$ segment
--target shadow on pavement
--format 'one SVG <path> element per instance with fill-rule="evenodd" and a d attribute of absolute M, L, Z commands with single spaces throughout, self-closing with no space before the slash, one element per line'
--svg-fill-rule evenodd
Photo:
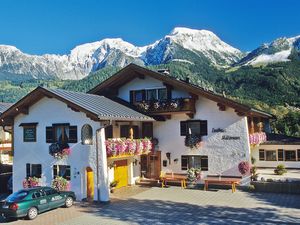
<path fill-rule="evenodd" d="M 289 215 L 282 215 L 274 208 L 237 208 L 221 206 L 202 206 L 184 203 L 180 203 L 169 201 L 145 200 L 130 199 L 126 200 L 119 200 L 108 205 L 100 205 L 97 207 L 94 205 L 90 207 L 85 206 L 80 209 L 83 212 L 92 214 L 95 216 L 100 216 L 129 223 L 144 224 L 222 224 L 252 224 L 256 223 L 263 224 L 300 224 L 300 217 L 297 218 Z"/>

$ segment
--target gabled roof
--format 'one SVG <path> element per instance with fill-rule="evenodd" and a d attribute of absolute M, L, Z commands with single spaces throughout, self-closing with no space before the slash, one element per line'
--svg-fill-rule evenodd
<path fill-rule="evenodd" d="M 196 95 L 199 95 L 216 102 L 232 108 L 238 111 L 247 115 L 257 116 L 267 118 L 275 118 L 274 116 L 266 112 L 259 110 L 253 108 L 247 105 L 232 100 L 214 92 L 205 89 L 190 83 L 184 82 L 186 81 L 179 80 L 174 77 L 164 74 L 139 66 L 135 64 L 130 64 L 125 67 L 106 80 L 101 83 L 93 88 L 87 93 L 103 95 L 107 93 L 117 89 L 124 84 L 132 80 L 137 77 L 142 77 L 146 75 L 156 79 L 160 80 L 166 84 L 185 90 Z"/>
<path fill-rule="evenodd" d="M 300 137 L 294 137 L 281 134 L 269 133 L 267 133 L 267 141 L 261 144 L 262 145 L 300 145 Z"/>
<path fill-rule="evenodd" d="M 13 118 L 20 113 L 28 113 L 28 107 L 32 105 L 44 97 L 54 98 L 63 102 L 67 104 L 68 107 L 75 111 L 84 112 L 90 118 L 97 121 L 104 120 L 136 121 L 154 121 L 154 119 L 150 117 L 138 112 L 131 109 L 123 105 L 113 101 L 103 96 L 96 95 L 76 92 L 57 89 L 51 89 L 40 87 L 38 87 L 23 98 L 19 101 L 6 110 L 0 117 L 2 123 L 6 123 L 6 121 Z"/>
<path fill-rule="evenodd" d="M 0 102 L 0 115 L 10 107 L 14 104 L 12 103 L 8 103 Z"/>

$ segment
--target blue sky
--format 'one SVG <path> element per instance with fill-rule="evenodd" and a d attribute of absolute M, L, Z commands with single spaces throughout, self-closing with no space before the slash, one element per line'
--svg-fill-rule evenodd
<path fill-rule="evenodd" d="M 300 35 L 299 11 L 300 7 L 300 1 L 294 0 L 253 0 L 249 1 L 235 0 L 147 0 L 110 0 L 104 1 L 98 0 L 0 0 L 0 44 L 14 45 L 26 53 L 35 54 L 53 53 L 60 54 L 68 53 L 75 46 L 83 43 L 96 41 L 108 37 L 120 37 L 127 41 L 140 46 L 152 43 L 167 34 L 176 26 L 183 26 L 198 29 L 207 29 L 213 31 L 224 41 L 244 51 L 252 50 L 265 42 L 269 42 L 278 37 Z"/>

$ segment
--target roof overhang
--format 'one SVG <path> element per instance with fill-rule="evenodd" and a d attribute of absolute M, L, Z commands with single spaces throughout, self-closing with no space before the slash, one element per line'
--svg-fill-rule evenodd
<path fill-rule="evenodd" d="M 275 118 L 275 116 L 265 112 L 255 109 L 254 109 L 247 105 L 240 103 L 208 90 L 206 90 L 200 87 L 175 78 L 155 71 L 153 71 L 135 64 L 130 64 L 125 67 L 106 80 L 101 83 L 89 91 L 88 93 L 101 95 L 105 95 L 113 90 L 116 91 L 118 87 L 138 77 L 142 78 L 146 75 L 156 79 L 160 80 L 166 84 L 181 89 L 185 90 L 190 93 L 195 95 L 199 95 L 216 102 L 232 108 L 240 115 L 251 116 L 255 116 L 265 118 Z"/>

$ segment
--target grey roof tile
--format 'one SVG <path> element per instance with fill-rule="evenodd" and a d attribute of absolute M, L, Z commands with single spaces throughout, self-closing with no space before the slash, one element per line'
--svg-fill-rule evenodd
<path fill-rule="evenodd" d="M 54 89 L 42 88 L 64 99 L 97 115 L 99 119 L 107 120 L 111 119 L 116 120 L 121 120 L 144 121 L 154 121 L 154 119 L 150 117 L 136 111 L 123 105 L 113 101 L 110 99 L 103 96 L 96 95 L 83 93 L 79 92 L 68 91 L 59 89 Z"/>

